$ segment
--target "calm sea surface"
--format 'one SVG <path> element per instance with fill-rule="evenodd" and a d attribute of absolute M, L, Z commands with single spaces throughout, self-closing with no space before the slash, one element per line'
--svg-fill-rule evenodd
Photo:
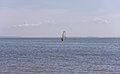
<path fill-rule="evenodd" d="M 59 38 L 0 38 L 0 74 L 120 74 L 120 38 L 67 38 L 65 41 L 61 42 Z"/>

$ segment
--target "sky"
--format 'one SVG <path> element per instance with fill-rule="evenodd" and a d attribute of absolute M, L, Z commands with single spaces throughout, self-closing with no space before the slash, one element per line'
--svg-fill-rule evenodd
<path fill-rule="evenodd" d="M 17 37 L 60 37 L 62 32 L 62 31 L 66 31 L 67 36 L 70 37 L 120 37 L 120 0 L 0 0 L 0 36 Z"/>

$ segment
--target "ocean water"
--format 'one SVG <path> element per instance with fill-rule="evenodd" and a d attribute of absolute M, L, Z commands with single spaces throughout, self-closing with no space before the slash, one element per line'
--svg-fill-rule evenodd
<path fill-rule="evenodd" d="M 120 74 L 120 38 L 67 38 L 65 41 L 61 42 L 59 38 L 0 38 L 0 74 Z"/>

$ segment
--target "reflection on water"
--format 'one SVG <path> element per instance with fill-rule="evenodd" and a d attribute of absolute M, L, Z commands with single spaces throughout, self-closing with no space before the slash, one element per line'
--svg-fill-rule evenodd
<path fill-rule="evenodd" d="M 119 74 L 120 72 L 120 39 L 118 38 L 67 38 L 66 41 L 62 42 L 61 42 L 59 38 L 28 38 L 30 39 L 24 38 L 12 38 L 14 39 L 7 38 L 5 39 L 1 38 L 0 41 L 0 74 Z"/>

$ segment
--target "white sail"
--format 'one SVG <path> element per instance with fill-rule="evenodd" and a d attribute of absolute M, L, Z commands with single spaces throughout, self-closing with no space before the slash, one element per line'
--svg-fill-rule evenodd
<path fill-rule="evenodd" d="M 65 41 L 64 40 L 66 36 L 66 32 L 64 30 L 62 33 L 61 41 Z"/>

